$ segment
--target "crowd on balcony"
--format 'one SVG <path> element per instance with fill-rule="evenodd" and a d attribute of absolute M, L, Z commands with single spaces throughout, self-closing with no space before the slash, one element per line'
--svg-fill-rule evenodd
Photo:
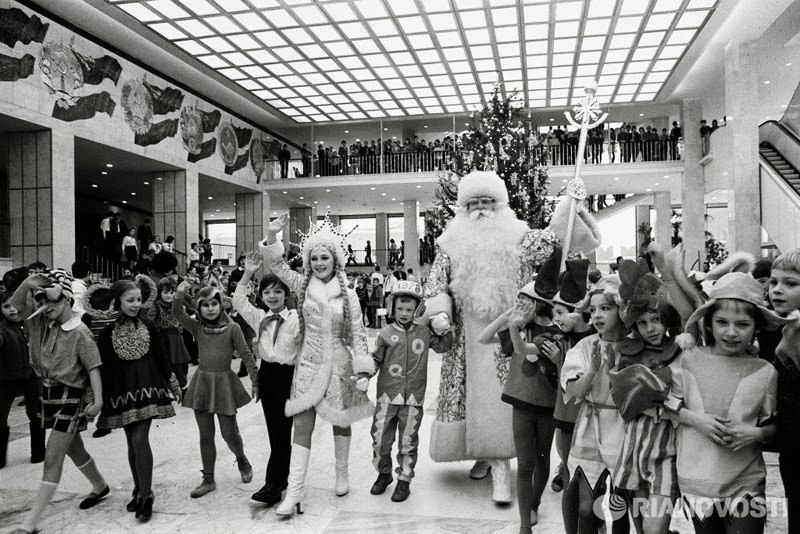
<path fill-rule="evenodd" d="M 383 155 L 383 172 L 409 172 L 443 170 L 447 163 L 446 154 L 453 152 L 453 140 L 449 137 L 427 141 L 414 135 L 413 139 L 407 138 L 402 142 L 398 139 L 362 141 L 358 139 L 351 145 L 344 139 L 338 148 L 320 144 L 317 149 L 316 156 L 318 168 L 316 174 L 323 176 L 346 174 L 372 174 L 381 172 L 381 155 Z"/>

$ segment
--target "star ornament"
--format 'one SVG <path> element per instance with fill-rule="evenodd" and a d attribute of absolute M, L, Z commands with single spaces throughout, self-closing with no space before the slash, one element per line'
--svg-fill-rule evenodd
<path fill-rule="evenodd" d="M 333 245 L 335 249 L 337 257 L 342 260 L 346 253 L 349 242 L 349 236 L 356 230 L 357 225 L 348 231 L 344 230 L 341 225 L 336 225 L 332 223 L 327 212 L 322 222 L 311 224 L 307 233 L 297 230 L 298 235 L 302 236 L 299 244 L 291 243 L 300 247 L 305 260 L 306 252 L 321 245 Z"/>

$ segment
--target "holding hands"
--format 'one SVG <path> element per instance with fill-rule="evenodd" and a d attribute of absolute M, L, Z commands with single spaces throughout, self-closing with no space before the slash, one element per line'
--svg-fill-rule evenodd
<path fill-rule="evenodd" d="M 449 331 L 451 326 L 449 316 L 445 313 L 440 313 L 433 316 L 430 324 L 432 329 L 436 335 L 442 335 Z"/>
<path fill-rule="evenodd" d="M 356 375 L 349 378 L 355 382 L 356 389 L 363 392 L 367 392 L 369 385 L 369 381 L 370 375 L 367 373 L 359 373 Z"/>

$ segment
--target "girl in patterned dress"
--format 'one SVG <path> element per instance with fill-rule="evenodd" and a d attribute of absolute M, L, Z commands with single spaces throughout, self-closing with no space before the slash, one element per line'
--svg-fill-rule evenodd
<path fill-rule="evenodd" d="M 177 283 L 171 278 L 167 277 L 160 280 L 157 287 L 158 294 L 154 304 L 151 309 L 152 320 L 159 334 L 172 371 L 177 379 L 181 389 L 186 388 L 187 384 L 187 368 L 190 358 L 184 342 L 183 333 L 183 328 L 178 320 L 172 315 L 171 307 L 177 288 Z"/>
<path fill-rule="evenodd" d="M 138 520 L 145 522 L 151 518 L 154 498 L 152 487 L 153 455 L 148 438 L 152 420 L 174 417 L 175 413 L 170 392 L 179 402 L 181 393 L 177 380 L 172 373 L 156 328 L 152 323 L 138 317 L 142 304 L 142 292 L 134 281 L 121 280 L 114 283 L 110 289 L 114 309 L 119 312 L 118 318 L 101 332 L 98 339 L 98 346 L 103 362 L 102 372 L 104 388 L 103 408 L 97 426 L 105 429 L 124 428 L 128 449 L 128 459 L 134 483 L 132 499 L 126 506 L 127 512 L 135 512 Z"/>
<path fill-rule="evenodd" d="M 372 416 L 374 409 L 365 392 L 359 390 L 351 378 L 359 372 L 370 372 L 373 368 L 373 361 L 368 352 L 358 297 L 354 290 L 348 288 L 344 271 L 346 243 L 340 228 L 333 226 L 327 218 L 320 224 L 314 224 L 302 243 L 303 274 L 292 271 L 283 259 L 283 245 L 275 236 L 288 224 L 288 216 L 284 215 L 270 223 L 266 240 L 259 246 L 267 267 L 298 295 L 299 337 L 302 343 L 297 359 L 291 394 L 285 408 L 286 416 L 294 416 L 294 434 L 286 496 L 276 510 L 277 515 L 290 515 L 296 510 L 302 513 L 302 501 L 312 435 L 317 415 L 333 424 L 336 476 L 335 492 L 338 497 L 348 493 L 348 462 L 352 422 Z"/>
<path fill-rule="evenodd" d="M 609 275 L 598 281 L 596 288 L 590 293 L 589 310 L 592 324 L 598 333 L 582 339 L 567 352 L 561 372 L 560 383 L 565 392 L 564 401 L 575 399 L 582 402 L 576 421 L 568 462 L 572 480 L 564 491 L 562 509 L 565 529 L 568 534 L 597 532 L 601 522 L 601 516 L 596 513 L 598 499 L 604 495 L 606 481 L 616 462 L 624 429 L 624 423 L 611 395 L 609 370 L 618 364 L 620 356 L 616 345 L 625 338 L 626 330 L 619 314 L 619 276 Z M 624 515 L 614 522 L 613 533 L 618 534 L 629 532 L 628 516 Z"/>

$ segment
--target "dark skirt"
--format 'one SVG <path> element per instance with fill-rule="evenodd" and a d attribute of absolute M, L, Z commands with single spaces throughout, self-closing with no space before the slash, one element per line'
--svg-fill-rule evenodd
<path fill-rule="evenodd" d="M 238 409 L 249 403 L 251 399 L 238 376 L 232 370 L 220 371 L 209 371 L 198 368 L 194 373 L 183 399 L 183 406 L 199 411 L 206 411 L 212 413 L 227 415 L 235 415 Z"/>
<path fill-rule="evenodd" d="M 87 417 L 79 415 L 84 411 L 87 404 L 85 397 L 86 390 L 62 384 L 53 380 L 45 379 L 43 384 L 41 400 L 42 404 L 42 428 L 73 434 L 87 429 Z"/>
<path fill-rule="evenodd" d="M 136 246 L 126 246 L 124 249 L 124 254 L 128 262 L 135 262 L 138 258 L 138 252 Z"/>
<path fill-rule="evenodd" d="M 172 404 L 173 400 L 167 383 L 161 375 L 154 361 L 150 357 L 136 360 L 128 361 L 115 372 L 103 372 L 104 401 L 102 411 L 97 423 L 98 427 L 107 429 L 120 428 L 128 424 L 153 418 L 160 419 L 172 417 L 176 414 Z"/>
<path fill-rule="evenodd" d="M 165 350 L 169 358 L 170 363 L 174 365 L 179 364 L 187 363 L 191 360 L 185 344 L 182 332 L 177 329 L 170 328 L 160 332 L 160 336 Z"/>

